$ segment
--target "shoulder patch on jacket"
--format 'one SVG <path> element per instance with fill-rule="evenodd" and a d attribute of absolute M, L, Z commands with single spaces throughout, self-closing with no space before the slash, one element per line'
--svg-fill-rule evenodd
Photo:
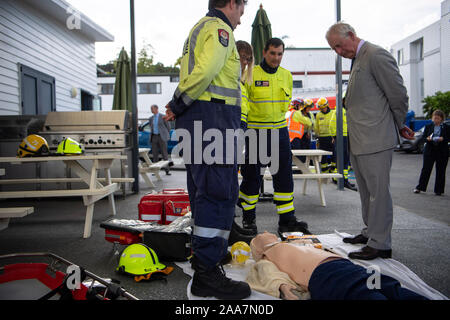
<path fill-rule="evenodd" d="M 218 29 L 219 42 L 225 47 L 228 47 L 229 41 L 229 34 L 226 30 L 222 29 Z"/>

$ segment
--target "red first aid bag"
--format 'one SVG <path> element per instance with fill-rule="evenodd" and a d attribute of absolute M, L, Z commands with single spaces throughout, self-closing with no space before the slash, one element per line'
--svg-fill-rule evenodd
<path fill-rule="evenodd" d="M 190 205 L 188 193 L 183 189 L 163 189 L 163 191 L 155 193 L 150 193 L 141 198 L 139 205 L 138 203 L 139 220 L 150 222 L 156 222 L 159 224 L 169 224 L 177 218 L 187 213 L 190 209 Z"/>

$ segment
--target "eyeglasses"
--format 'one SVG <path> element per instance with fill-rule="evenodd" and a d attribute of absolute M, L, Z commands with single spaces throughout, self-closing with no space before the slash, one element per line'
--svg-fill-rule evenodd
<path fill-rule="evenodd" d="M 252 56 L 248 57 L 250 56 L 241 55 L 240 58 L 242 61 L 246 61 L 247 63 L 251 63 L 253 61 L 253 57 Z"/>

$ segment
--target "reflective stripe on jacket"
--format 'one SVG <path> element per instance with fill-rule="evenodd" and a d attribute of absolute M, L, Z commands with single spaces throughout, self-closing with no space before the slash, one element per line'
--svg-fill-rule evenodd
<path fill-rule="evenodd" d="M 247 123 L 248 111 L 248 93 L 245 85 L 241 82 L 240 86 L 241 88 L 241 97 L 242 95 L 241 104 L 241 121 Z"/>

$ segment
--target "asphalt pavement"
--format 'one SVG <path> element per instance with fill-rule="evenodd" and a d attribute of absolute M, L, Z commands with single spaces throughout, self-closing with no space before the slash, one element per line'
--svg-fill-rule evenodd
<path fill-rule="evenodd" d="M 35 206 L 35 212 L 24 218 L 12 219 L 8 228 L 0 232 L 0 255 L 9 253 L 50 251 L 102 277 L 118 279 L 123 287 L 140 299 L 155 300 L 176 300 L 187 299 L 186 288 L 190 278 L 171 262 L 162 262 L 175 267 L 173 272 L 167 278 L 167 282 L 159 281 L 137 283 L 131 278 L 116 273 L 118 253 L 124 246 L 115 247 L 104 239 L 104 229 L 99 227 L 100 223 L 110 218 L 108 200 L 103 198 L 95 207 L 92 235 L 89 239 L 82 239 L 85 214 L 85 209 L 80 198 L 43 198 L 41 199 L 24 199 L 4 200 L 0 202 L 1 207 L 24 206 Z M 450 170 L 447 171 L 446 193 L 440 197 L 433 194 L 434 175 L 430 180 L 429 192 L 418 194 L 412 192 L 418 180 L 422 163 L 421 155 L 400 153 L 395 152 L 391 175 L 391 189 L 394 203 L 393 248 L 393 258 L 407 266 L 429 285 L 450 298 L 450 250 L 448 246 L 450 242 Z M 307 195 L 301 195 L 303 180 L 295 180 L 295 204 L 297 218 L 309 223 L 311 232 L 318 234 L 332 233 L 336 230 L 353 234 L 358 234 L 362 227 L 359 193 L 350 190 L 338 191 L 335 184 L 329 183 L 324 186 L 327 207 L 320 206 L 320 201 L 315 180 L 308 182 Z M 124 197 L 120 194 L 116 195 L 117 218 L 128 219 L 138 219 L 137 205 L 141 197 L 151 191 L 141 179 L 139 194 L 131 194 Z M 257 206 L 257 223 L 259 231 L 277 232 L 277 217 L 275 206 L 270 202 L 260 202 Z M 173 170 L 170 177 L 161 172 L 163 181 L 156 182 L 156 189 L 182 187 L 186 188 L 186 172 L 181 170 Z M 273 192 L 270 181 L 265 181 L 265 192 Z M 238 207 L 236 213 L 240 215 Z M 241 222 L 239 216 L 236 221 Z"/>

